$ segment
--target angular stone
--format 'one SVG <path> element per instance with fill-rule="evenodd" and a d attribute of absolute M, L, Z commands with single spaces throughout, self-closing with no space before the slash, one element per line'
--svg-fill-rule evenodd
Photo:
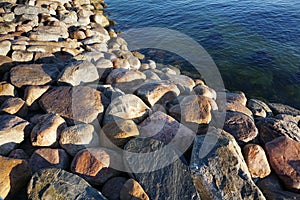
<path fill-rule="evenodd" d="M 89 199 L 106 200 L 106 198 L 98 191 L 92 187 L 83 179 L 76 175 L 63 170 L 55 168 L 50 168 L 52 169 L 47 169 L 41 170 L 34 174 L 30 181 L 27 190 L 28 198 L 29 200 L 40 199 Z"/>
<path fill-rule="evenodd" d="M 134 93 L 138 96 L 146 103 L 150 106 L 154 106 L 155 103 L 164 105 L 169 101 L 170 101 L 180 94 L 180 92 L 176 85 L 171 83 L 172 82 L 164 81 L 152 81 L 147 83 L 146 83 L 139 87 Z"/>
<path fill-rule="evenodd" d="M 273 115 L 271 110 L 266 103 L 263 102 L 259 100 L 255 99 L 251 99 L 247 102 L 247 106 L 252 112 L 255 117 L 269 117 Z"/>
<path fill-rule="evenodd" d="M 4 34 L 3 35 L 13 32 L 15 32 L 16 28 L 16 26 L 17 24 L 13 22 L 0 22 L 0 34 Z"/>
<path fill-rule="evenodd" d="M 136 96 L 131 94 L 127 94 L 127 95 L 120 96 L 112 100 L 111 104 L 108 107 L 105 114 L 103 123 L 105 124 L 109 122 L 118 120 L 119 119 L 131 119 L 138 123 L 145 119 L 147 117 L 150 110 L 148 106 L 140 99 Z"/>
<path fill-rule="evenodd" d="M 255 125 L 254 120 L 248 116 L 242 113 L 238 112 L 227 112 L 226 115 L 224 125 L 224 130 L 234 136 L 237 141 L 239 144 L 243 144 L 248 142 L 256 138 L 258 134 L 258 130 Z"/>
<path fill-rule="evenodd" d="M 171 200 L 180 198 L 181 199 L 200 199 L 192 180 L 189 168 L 180 160 L 179 156 L 175 150 L 169 146 L 164 144 L 160 141 L 148 138 L 135 138 L 128 142 L 125 147 L 126 152 L 124 155 L 124 161 L 128 167 L 132 174 L 132 176 L 142 187 L 149 197 L 149 199 L 160 199 Z"/>
<path fill-rule="evenodd" d="M 0 96 L 15 96 L 16 92 L 14 86 L 9 83 L 5 82 L 0 82 Z"/>
<path fill-rule="evenodd" d="M 149 198 L 148 196 L 143 189 L 139 183 L 133 179 L 130 179 L 126 181 L 120 192 L 120 200 L 129 200 L 133 199 L 140 200 L 149 200 Z"/>
<path fill-rule="evenodd" d="M 1 56 L 0 54 L 0 74 L 4 74 L 10 70 L 13 66 L 14 65 L 11 58 L 7 56 Z"/>
<path fill-rule="evenodd" d="M 27 105 L 30 106 L 35 102 L 37 102 L 38 99 L 51 87 L 49 86 L 28 86 L 30 87 L 26 87 L 24 94 L 24 99 Z"/>
<path fill-rule="evenodd" d="M 279 103 L 268 103 L 268 105 L 273 112 L 274 115 L 282 114 L 286 114 L 295 116 L 296 115 L 300 115 L 300 110 L 294 108 L 290 106 L 281 104 Z"/>
<path fill-rule="evenodd" d="M 16 150 L 11 151 L 8 157 L 16 159 L 19 159 L 28 160 L 29 158 L 28 154 L 22 149 L 14 149 Z"/>
<path fill-rule="evenodd" d="M 32 155 L 29 162 L 32 172 L 34 173 L 41 169 L 48 168 L 59 168 L 67 170 L 68 169 L 70 164 L 70 160 L 68 154 L 62 149 L 41 148 L 41 149 L 36 150 Z"/>
<path fill-rule="evenodd" d="M 17 87 L 19 88 L 23 86 L 30 85 L 43 85 L 48 83 L 55 79 L 58 73 L 58 69 L 51 66 L 49 66 L 41 64 L 29 64 L 27 65 L 19 65 L 11 69 L 10 74 L 11 83 Z"/>
<path fill-rule="evenodd" d="M 10 50 L 11 48 L 11 42 L 7 40 L 3 40 L 5 41 L 0 41 L 0 55 L 2 56 L 6 56 Z"/>
<path fill-rule="evenodd" d="M 27 107 L 24 101 L 20 98 L 9 98 L 1 105 L 0 110 L 0 111 L 4 112 L 8 114 L 15 115 L 22 117 L 26 117 L 27 113 Z"/>
<path fill-rule="evenodd" d="M 58 81 L 63 83 L 67 83 L 73 86 L 79 86 L 77 85 L 93 82 L 99 79 L 98 73 L 96 67 L 91 63 L 87 61 L 75 61 L 77 62 L 72 62 L 68 65 L 65 68 L 63 72 L 62 72 Z"/>
<path fill-rule="evenodd" d="M 271 173 L 271 170 L 265 152 L 261 146 L 254 144 L 247 144 L 243 149 L 243 154 L 250 173 L 253 179 L 254 178 L 263 178 L 267 176 Z"/>
<path fill-rule="evenodd" d="M 103 144 L 101 145 L 109 147 L 111 145 L 108 145 L 107 139 L 111 142 L 115 145 L 119 147 L 123 148 L 124 146 L 131 138 L 139 135 L 139 131 L 137 126 L 134 122 L 133 120 L 116 120 L 118 121 L 113 121 L 108 123 L 103 126 L 102 130 L 104 134 L 105 134 L 107 138 L 106 140 L 103 138 L 101 140 Z"/>
<path fill-rule="evenodd" d="M 101 100 L 101 93 L 98 91 L 89 87 L 83 86 L 79 86 L 77 87 L 56 87 L 49 91 L 44 94 L 41 98 L 39 102 L 41 106 L 46 112 L 51 113 L 56 113 L 63 117 L 65 117 L 69 119 L 86 123 L 92 123 L 104 109 Z"/>
<path fill-rule="evenodd" d="M 95 130 L 93 125 L 87 124 L 77 124 L 77 125 L 65 128 L 61 133 L 59 143 L 62 148 L 72 156 L 75 156 L 77 152 L 78 152 L 83 149 L 90 147 L 94 147 L 99 145 L 99 137 Z"/>
<path fill-rule="evenodd" d="M 191 130 L 182 124 L 181 124 L 171 117 L 164 113 L 160 111 L 158 111 L 149 116 L 149 117 L 139 124 L 140 135 L 144 137 L 150 137 L 154 139 L 158 140 L 166 144 L 170 144 L 171 145 L 178 150 L 183 153 L 189 148 L 193 141 L 196 134 Z"/>
<path fill-rule="evenodd" d="M 26 51 L 16 50 L 18 51 L 14 51 L 12 54 L 12 57 L 11 57 L 13 61 L 18 62 L 28 62 L 32 60 L 33 58 L 33 54 L 34 56 L 33 52 Z"/>
<path fill-rule="evenodd" d="M 109 166 L 111 166 L 112 159 L 117 159 L 115 158 L 119 156 L 116 153 L 110 150 L 102 148 L 88 148 L 90 149 L 85 149 L 78 152 L 74 158 L 71 165 L 71 170 L 72 172 L 77 174 L 82 177 L 86 180 L 93 185 L 103 185 L 107 180 L 111 178 L 119 175 L 119 172 Z"/>
<path fill-rule="evenodd" d="M 209 86 L 203 85 L 198 85 L 193 88 L 193 92 L 197 95 L 201 95 L 212 99 L 215 100 L 216 100 L 217 96 L 216 91 L 214 89 L 207 87 Z"/>
<path fill-rule="evenodd" d="M 16 116 L 10 115 L 0 115 L 0 155 L 6 155 L 11 151 L 17 147 L 24 139 L 25 135 L 25 128 L 30 124 L 25 120 Z"/>
<path fill-rule="evenodd" d="M 195 140 L 190 165 L 192 173 L 193 179 L 202 199 L 266 199 L 252 180 L 240 148 L 233 136 L 220 129 L 210 128 L 206 135 L 197 136 Z"/>
<path fill-rule="evenodd" d="M 19 192 L 19 190 L 25 187 L 30 179 L 31 175 L 31 173 L 29 165 L 27 161 L 19 159 L 5 158 L 7 157 L 0 156 L 0 198 L 7 199 L 11 199 L 15 194 Z"/>
<path fill-rule="evenodd" d="M 128 178 L 122 177 L 115 177 L 110 179 L 103 185 L 102 190 L 102 194 L 111 200 L 120 200 L 120 192 L 123 186 L 127 179 Z"/>
<path fill-rule="evenodd" d="M 29 37 L 31 40 L 44 41 L 56 41 L 58 42 L 59 40 L 68 38 L 69 36 L 68 30 L 66 25 L 62 22 L 55 22 L 58 24 L 54 26 L 40 26 L 37 28 L 33 30 L 35 31 L 30 32 Z"/>
<path fill-rule="evenodd" d="M 58 140 L 60 136 L 62 130 L 66 125 L 65 126 L 65 121 L 63 118 L 56 114 L 46 114 L 44 115 L 43 115 L 38 118 L 38 122 L 33 128 L 31 132 L 31 138 L 32 146 L 46 147 L 49 146 L 57 146 Z"/>
<path fill-rule="evenodd" d="M 271 174 L 271 175 L 261 180 L 260 180 L 256 183 L 267 199 L 273 200 L 295 200 L 300 199 L 300 194 L 291 192 L 286 190 L 281 186 L 280 181 L 275 174 Z"/>
<path fill-rule="evenodd" d="M 276 138 L 282 136 L 286 136 L 291 138 L 295 140 L 296 141 L 300 142 L 300 129 L 297 124 L 290 121 L 276 120 L 278 119 L 268 118 L 262 118 L 264 119 L 259 119 L 259 120 L 256 124 L 259 131 L 259 138 L 261 143 L 264 144 L 271 141 Z"/>
<path fill-rule="evenodd" d="M 300 142 L 297 142 L 285 136 L 282 136 L 275 139 L 270 142 L 266 143 L 265 147 L 267 152 L 272 169 L 274 170 L 287 189 L 299 192 L 300 186 L 300 162 L 299 164 L 300 156 L 299 152 L 300 150 Z"/>

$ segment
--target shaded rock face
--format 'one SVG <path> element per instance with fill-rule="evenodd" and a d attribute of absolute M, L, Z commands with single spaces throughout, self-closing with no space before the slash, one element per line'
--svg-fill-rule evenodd
<path fill-rule="evenodd" d="M 120 200 L 120 193 L 123 186 L 127 180 L 127 178 L 123 177 L 115 177 L 110 179 L 103 185 L 102 190 L 102 194 L 111 200 Z"/>
<path fill-rule="evenodd" d="M 142 187 L 148 195 L 150 199 L 168 199 L 172 200 L 179 199 L 200 199 L 196 191 L 196 189 L 189 174 L 190 172 L 188 167 L 182 163 L 177 152 L 173 150 L 170 146 L 166 146 L 161 142 L 157 140 L 146 138 L 136 138 L 131 140 L 126 144 L 125 149 L 128 153 L 124 155 L 124 161 L 128 168 L 132 172 L 132 176 Z M 131 151 L 133 153 L 139 153 L 137 154 L 130 154 Z M 154 150 L 157 152 L 153 154 Z M 151 153 L 150 155 L 146 153 Z"/>
<path fill-rule="evenodd" d="M 281 136 L 286 136 L 300 142 L 300 129 L 296 123 L 290 121 L 286 121 L 270 118 L 263 118 L 265 119 L 260 119 L 256 124 L 260 134 L 259 135 L 260 142 L 264 144 L 273 140 Z"/>
<path fill-rule="evenodd" d="M 253 119 L 246 115 L 242 113 L 238 112 L 227 112 L 224 124 L 224 130 L 229 133 L 233 135 L 239 144 L 243 144 L 255 139 L 258 134 L 258 131 L 256 127 Z"/>
<path fill-rule="evenodd" d="M 89 87 L 84 86 L 72 87 L 65 87 L 56 87 L 49 91 L 44 94 L 41 98 L 39 102 L 41 106 L 46 112 L 51 113 L 56 113 L 63 117 L 76 121 L 88 123 L 93 122 L 97 118 L 99 114 L 103 112 L 104 108 L 101 101 L 101 96 L 100 92 L 96 90 Z"/>
<path fill-rule="evenodd" d="M 16 116 L 10 115 L 0 115 L 0 155 L 6 155 L 11 151 L 14 149 L 24 140 L 26 128 L 29 124 L 30 123 L 23 119 Z"/>
<path fill-rule="evenodd" d="M 295 116 L 296 115 L 300 115 L 300 110 L 298 110 L 292 107 L 278 103 L 269 103 L 268 105 L 272 111 L 273 111 L 274 115 L 282 114 L 286 114 Z"/>
<path fill-rule="evenodd" d="M 299 164 L 300 157 L 299 153 L 300 149 L 300 142 L 295 141 L 287 137 L 283 136 L 277 138 L 272 141 L 267 143 L 265 146 L 269 159 L 272 168 L 284 184 L 284 186 L 290 190 L 299 192 L 300 188 L 300 162 Z"/>
<path fill-rule="evenodd" d="M 149 200 L 149 198 L 148 196 L 138 182 L 133 179 L 128 179 L 124 184 L 120 192 L 120 200 L 129 200 L 133 199 L 140 200 Z"/>
<path fill-rule="evenodd" d="M 7 157 L 0 156 L 0 198 L 5 198 L 9 199 L 13 197 L 13 195 L 14 195 L 19 192 L 19 190 L 26 186 L 31 177 L 31 173 L 29 165 L 27 161 L 19 159 L 5 158 Z"/>
<path fill-rule="evenodd" d="M 195 140 L 190 165 L 193 179 L 202 199 L 266 199 L 257 187 L 252 180 L 240 148 L 234 138 L 234 137 L 222 130 L 211 128 L 206 135 L 197 136 Z"/>
<path fill-rule="evenodd" d="M 28 186 L 27 192 L 29 200 L 42 199 L 93 199 L 106 200 L 106 198 L 98 191 L 90 186 L 85 180 L 74 174 L 68 172 L 61 169 L 51 168 L 53 169 L 47 169 L 41 170 L 33 175 Z"/>

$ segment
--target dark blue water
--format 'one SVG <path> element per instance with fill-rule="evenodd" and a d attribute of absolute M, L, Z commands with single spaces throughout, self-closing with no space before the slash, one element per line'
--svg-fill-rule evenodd
<path fill-rule="evenodd" d="M 164 27 L 179 31 L 193 38 L 205 48 L 215 61 L 222 75 L 226 88 L 230 90 L 241 90 L 245 92 L 248 97 L 261 99 L 273 102 L 279 102 L 288 104 L 300 109 L 300 0 L 213 0 L 134 0 L 130 1 L 122 0 L 106 0 L 109 6 L 108 11 L 111 19 L 117 20 L 118 25 L 116 28 L 122 31 L 133 28 L 146 27 Z"/>

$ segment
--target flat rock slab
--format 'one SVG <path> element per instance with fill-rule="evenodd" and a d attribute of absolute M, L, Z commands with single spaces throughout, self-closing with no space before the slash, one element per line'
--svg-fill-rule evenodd
<path fill-rule="evenodd" d="M 45 169 L 38 172 L 34 174 L 28 186 L 27 192 L 29 200 L 44 199 L 85 199 L 90 200 L 94 199 L 101 200 L 106 200 L 106 198 L 98 191 L 90 186 L 85 180 L 74 174 L 68 172 L 61 169 L 51 168 L 53 169 Z"/>
<path fill-rule="evenodd" d="M 125 148 L 128 152 L 124 156 L 124 161 L 131 172 L 133 177 L 142 187 L 148 195 L 150 199 L 157 199 L 174 200 L 189 199 L 193 200 L 200 199 L 192 180 L 188 166 L 184 165 L 179 158 L 179 156 L 175 150 L 167 146 L 160 141 L 148 138 L 136 138 L 131 140 L 126 144 Z"/>
<path fill-rule="evenodd" d="M 29 122 L 23 119 L 16 116 L 10 115 L 0 115 L 0 155 L 6 155 L 11 151 L 17 147 L 24 139 L 25 135 L 25 129 L 29 124 Z"/>
<path fill-rule="evenodd" d="M 104 108 L 101 101 L 101 96 L 100 92 L 92 88 L 84 86 L 71 87 L 65 86 L 60 87 L 56 87 L 45 93 L 41 98 L 39 102 L 41 106 L 46 112 L 51 113 L 56 113 L 63 117 L 73 120 L 87 123 L 91 123 L 97 118 L 99 114 L 103 112 Z"/>
<path fill-rule="evenodd" d="M 195 140 L 190 165 L 192 173 L 193 179 L 202 199 L 265 199 L 263 195 L 252 180 L 240 148 L 233 136 L 220 129 L 211 128 L 206 135 L 197 136 Z"/>
<path fill-rule="evenodd" d="M 286 121 L 270 118 L 262 118 L 264 119 L 259 119 L 259 120 L 256 124 L 260 134 L 259 135 L 260 142 L 264 144 L 273 140 L 281 136 L 286 136 L 291 138 L 295 140 L 296 141 L 300 142 L 300 129 L 296 123 L 290 121 Z"/>
<path fill-rule="evenodd" d="M 273 140 L 273 141 L 269 142 L 265 145 L 267 154 L 268 154 L 270 163 L 272 168 L 285 185 L 285 187 L 291 190 L 299 192 L 300 190 L 300 153 L 299 155 L 300 149 L 300 142 L 297 142 L 287 137 L 283 136 Z"/>
<path fill-rule="evenodd" d="M 58 69 L 50 65 L 38 64 L 30 64 L 26 65 L 19 65 L 11 69 L 10 74 L 11 83 L 15 86 L 19 88 L 23 86 L 32 85 L 43 85 L 49 83 L 56 78 L 59 72 Z"/>

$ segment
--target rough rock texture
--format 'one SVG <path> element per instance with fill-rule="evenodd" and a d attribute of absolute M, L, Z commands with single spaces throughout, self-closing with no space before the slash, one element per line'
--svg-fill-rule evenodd
<path fill-rule="evenodd" d="M 5 198 L 10 199 L 14 195 L 19 192 L 19 190 L 26 186 L 31 177 L 31 173 L 29 165 L 27 161 L 19 159 L 5 158 L 7 157 L 0 156 L 0 198 Z"/>
<path fill-rule="evenodd" d="M 5 82 L 0 82 L 0 96 L 11 96 L 11 97 L 15 96 L 16 91 L 15 90 L 14 86 L 9 83 Z"/>
<path fill-rule="evenodd" d="M 127 95 L 120 96 L 112 100 L 111 104 L 109 106 L 106 111 L 103 124 L 120 119 L 131 119 L 138 123 L 142 121 L 142 120 L 146 118 L 149 112 L 149 107 L 140 99 L 136 96 L 131 94 L 127 94 Z"/>
<path fill-rule="evenodd" d="M 131 199 L 140 200 L 149 200 L 149 198 L 148 196 L 138 182 L 133 179 L 130 179 L 126 181 L 122 188 L 120 192 L 120 200 L 133 200 Z"/>
<path fill-rule="evenodd" d="M 70 160 L 68 154 L 62 149 L 41 148 L 41 149 L 36 150 L 32 155 L 29 161 L 30 166 L 33 173 L 34 173 L 41 169 L 46 168 L 59 168 L 67 170 L 68 169 L 70 164 Z"/>
<path fill-rule="evenodd" d="M 182 153 L 186 151 L 190 146 L 191 145 L 196 134 L 191 130 L 182 124 L 181 124 L 173 118 L 164 113 L 160 111 L 157 111 L 151 115 L 141 123 L 140 122 L 139 127 L 140 133 L 142 137 L 150 137 L 154 139 L 158 140 L 166 144 L 170 144 L 171 145 Z"/>
<path fill-rule="evenodd" d="M 263 178 L 267 176 L 271 173 L 271 170 L 268 162 L 267 157 L 264 150 L 261 146 L 254 144 L 247 144 L 243 149 L 243 154 L 250 173 L 253 179 L 254 178 Z"/>
<path fill-rule="evenodd" d="M 27 113 L 27 107 L 24 101 L 20 98 L 9 98 L 1 105 L 0 110 L 0 111 L 4 112 L 8 114 L 15 115 L 22 117 L 26 117 Z"/>
<path fill-rule="evenodd" d="M 202 199 L 266 199 L 257 187 L 252 180 L 240 148 L 235 140 L 233 136 L 219 129 L 211 128 L 206 135 L 197 136 L 195 140 L 190 165 L 192 173 L 193 179 Z"/>
<path fill-rule="evenodd" d="M 298 110 L 290 106 L 281 104 L 279 103 L 268 103 L 268 105 L 273 112 L 274 115 L 282 114 L 286 114 L 295 116 L 296 115 L 300 115 L 300 110 Z"/>
<path fill-rule="evenodd" d="M 287 137 L 284 136 L 277 138 L 272 141 L 267 143 L 265 146 L 269 159 L 272 168 L 284 184 L 286 188 L 299 192 L 300 188 L 300 162 L 299 164 L 300 156 L 299 152 L 300 150 L 300 142 L 297 142 Z"/>
<path fill-rule="evenodd" d="M 59 141 L 60 146 L 67 152 L 72 156 L 75 156 L 77 152 L 88 147 L 94 147 L 99 145 L 99 137 L 94 128 L 93 125 L 87 124 L 77 124 L 77 125 L 65 128 L 61 133 Z"/>
<path fill-rule="evenodd" d="M 26 88 L 24 94 L 25 92 L 24 97 L 25 101 L 28 106 L 31 106 L 35 101 L 36 103 L 38 99 L 51 87 L 49 86 L 30 86 Z"/>
<path fill-rule="evenodd" d="M 77 87 L 56 87 L 49 91 L 44 94 L 41 98 L 40 102 L 41 106 L 46 112 L 51 113 L 56 113 L 63 117 L 65 117 L 72 120 L 79 121 L 87 123 L 93 122 L 104 109 L 101 101 L 101 97 L 100 92 L 96 90 L 89 87 L 83 86 L 79 86 Z"/>
<path fill-rule="evenodd" d="M 264 144 L 271 141 L 276 138 L 282 136 L 287 136 L 295 140 L 300 142 L 300 128 L 295 123 L 288 121 L 279 120 L 271 118 L 263 118 L 265 119 L 260 119 L 256 124 L 259 131 L 259 136 L 260 142 Z"/>
<path fill-rule="evenodd" d="M 23 119 L 16 116 L 10 115 L 0 115 L 0 155 L 6 155 L 11 151 L 17 147 L 24 139 L 25 135 L 25 129 L 29 124 L 30 123 Z"/>
<path fill-rule="evenodd" d="M 170 146 L 166 146 L 160 141 L 148 138 L 136 138 L 131 140 L 126 144 L 125 149 L 127 152 L 124 156 L 125 162 L 128 168 L 132 173 L 133 178 L 138 181 L 144 190 L 148 195 L 150 199 L 163 199 L 167 200 L 186 199 L 200 199 L 196 191 L 196 189 L 189 174 L 190 172 L 188 167 L 179 159 L 179 155 Z M 139 153 L 137 154 L 131 154 L 133 153 Z"/>
<path fill-rule="evenodd" d="M 246 143 L 256 138 L 257 134 L 258 136 L 258 131 L 256 127 L 253 119 L 246 115 L 242 113 L 238 112 L 227 112 L 224 124 L 224 130 L 229 133 L 233 135 L 237 141 L 237 142 L 241 144 Z"/>
<path fill-rule="evenodd" d="M 56 114 L 46 114 L 44 115 L 43 115 L 38 118 L 38 122 L 33 128 L 31 132 L 31 141 L 33 146 L 38 146 L 42 147 L 49 146 L 56 146 L 62 130 L 65 126 L 65 121 L 63 118 Z"/>
<path fill-rule="evenodd" d="M 201 95 L 212 99 L 215 100 L 216 100 L 217 96 L 216 91 L 211 88 L 207 87 L 209 86 L 203 85 L 198 85 L 193 88 L 193 92 L 197 95 Z"/>
<path fill-rule="evenodd" d="M 120 200 L 120 192 L 123 186 L 127 180 L 127 178 L 123 177 L 115 177 L 110 179 L 103 185 L 102 190 L 102 194 L 111 200 Z"/>
<path fill-rule="evenodd" d="M 255 99 L 250 99 L 249 101 L 248 99 L 247 106 L 252 112 L 255 117 L 269 117 L 273 115 L 272 111 L 267 104 L 259 100 Z"/>
<path fill-rule="evenodd" d="M 29 200 L 42 199 L 93 199 L 106 200 L 106 198 L 98 191 L 90 186 L 85 180 L 74 174 L 68 172 L 61 169 L 51 168 L 53 169 L 45 169 L 38 172 L 34 174 L 29 183 L 27 191 Z"/>

